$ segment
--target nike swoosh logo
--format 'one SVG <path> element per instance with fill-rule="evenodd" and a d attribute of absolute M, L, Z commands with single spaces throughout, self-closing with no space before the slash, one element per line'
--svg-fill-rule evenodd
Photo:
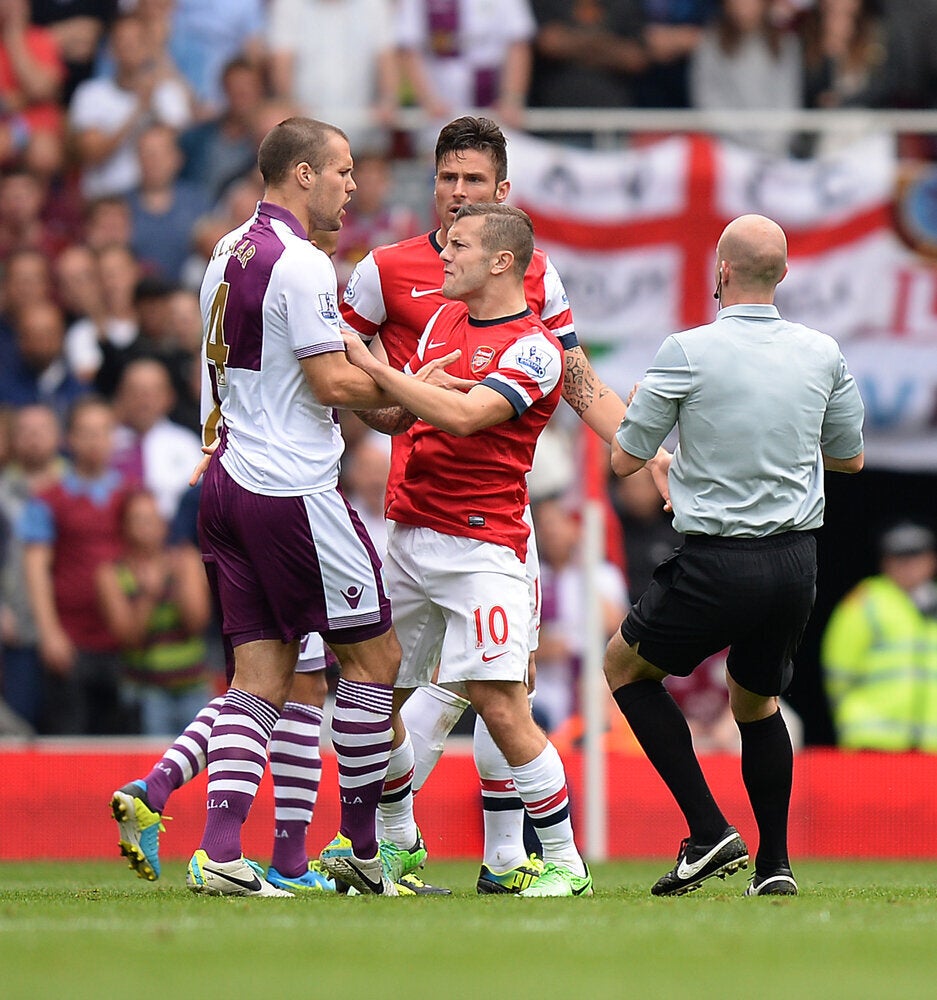
<path fill-rule="evenodd" d="M 437 288 L 422 290 L 418 290 L 414 285 L 411 289 L 411 297 L 415 299 L 423 297 L 427 295 L 436 294 L 441 292 L 441 287 Z"/>
<path fill-rule="evenodd" d="M 447 342 L 429 342 L 427 345 L 427 349 L 433 349 L 445 346 Z"/>
<path fill-rule="evenodd" d="M 383 890 L 383 881 L 379 880 L 375 881 L 370 878 L 350 860 L 346 858 L 344 863 L 358 875 L 362 882 L 366 884 L 374 894 L 382 894 Z"/>
<path fill-rule="evenodd" d="M 204 866 L 202 866 L 204 872 L 212 874 L 242 888 L 258 891 L 262 889 L 262 884 L 259 878 L 255 874 L 251 881 L 244 880 L 218 870 Z"/>
<path fill-rule="evenodd" d="M 729 838 L 718 845 L 696 862 L 688 863 L 685 857 L 681 860 L 676 870 L 677 877 L 683 880 L 691 878 L 697 874 L 708 864 L 712 862 L 713 858 L 732 838 Z"/>
<path fill-rule="evenodd" d="M 572 896 L 578 896 L 582 894 L 589 888 L 588 883 L 587 883 L 578 888 L 579 889 L 573 888 L 572 891 Z"/>
<path fill-rule="evenodd" d="M 509 651 L 503 651 L 492 656 L 488 656 L 487 654 L 483 653 L 481 657 L 482 661 L 487 663 L 497 659 L 498 658 L 505 655 Z"/>

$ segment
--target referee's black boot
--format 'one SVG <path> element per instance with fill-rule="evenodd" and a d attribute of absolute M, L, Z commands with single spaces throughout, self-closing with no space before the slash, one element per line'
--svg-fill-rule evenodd
<path fill-rule="evenodd" d="M 650 890 L 655 896 L 681 895 L 696 890 L 706 880 L 713 877 L 723 878 L 748 866 L 749 856 L 746 845 L 734 827 L 728 826 L 716 844 L 699 845 L 688 838 L 683 840 L 673 869 L 658 880 Z"/>

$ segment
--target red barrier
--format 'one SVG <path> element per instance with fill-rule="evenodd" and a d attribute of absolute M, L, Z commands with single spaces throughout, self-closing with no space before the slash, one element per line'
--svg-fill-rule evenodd
<path fill-rule="evenodd" d="M 790 851 L 794 857 L 937 858 L 933 830 L 937 828 L 937 756 L 858 753 L 811 749 L 796 756 Z M 48 743 L 0 749 L 0 860 L 39 858 L 104 858 L 115 855 L 116 831 L 108 806 L 111 791 L 131 778 L 145 775 L 161 748 L 141 743 Z M 608 760 L 608 844 L 611 857 L 672 857 L 686 828 L 662 783 L 642 756 L 611 754 Z M 417 799 L 417 816 L 433 856 L 479 858 L 483 846 L 478 785 L 470 752 L 448 751 Z M 199 842 L 204 820 L 204 775 L 174 794 L 166 813 L 174 818 L 161 841 L 163 858 L 185 859 Z M 758 840 L 740 778 L 738 758 L 712 755 L 702 762 L 717 801 L 753 847 Z M 244 831 L 244 845 L 247 855 L 267 860 L 271 850 L 273 799 L 268 774 Z M 322 789 L 310 838 L 311 850 L 329 840 L 339 825 L 334 756 L 324 758 Z M 582 759 L 577 753 L 566 758 L 574 816 L 579 815 L 582 796 Z M 585 841 L 581 820 L 577 826 L 580 841 Z"/>

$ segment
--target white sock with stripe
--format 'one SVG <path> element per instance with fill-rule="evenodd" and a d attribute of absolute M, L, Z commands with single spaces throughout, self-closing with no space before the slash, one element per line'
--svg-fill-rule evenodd
<path fill-rule="evenodd" d="M 535 827 L 543 848 L 544 861 L 566 866 L 579 876 L 586 874 L 584 864 L 575 845 L 569 811 L 569 801 L 564 767 L 558 753 L 553 745 L 549 741 L 543 751 L 526 765 L 510 768 L 514 784 Z"/>
<path fill-rule="evenodd" d="M 524 805 L 515 788 L 511 769 L 492 738 L 481 716 L 477 716 L 473 740 L 474 757 L 481 785 L 484 827 L 484 844 L 483 863 L 493 871 L 502 873 L 525 863 L 528 859 L 524 844 Z"/>

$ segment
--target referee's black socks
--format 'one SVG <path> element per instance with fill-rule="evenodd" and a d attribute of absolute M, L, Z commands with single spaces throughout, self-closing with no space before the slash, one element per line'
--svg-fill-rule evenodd
<path fill-rule="evenodd" d="M 686 819 L 693 842 L 700 845 L 716 843 L 729 825 L 714 800 L 703 775 L 694 751 L 689 727 L 684 716 L 662 683 L 648 679 L 621 686 L 613 692 L 613 696 L 644 752 L 671 792 Z"/>
<path fill-rule="evenodd" d="M 786 724 L 779 710 L 770 716 L 754 722 L 737 723 L 741 736 L 741 767 L 743 780 L 759 831 L 759 845 L 756 857 L 756 871 L 763 875 L 789 865 L 787 837 L 789 808 L 792 787 L 793 751 Z"/>

